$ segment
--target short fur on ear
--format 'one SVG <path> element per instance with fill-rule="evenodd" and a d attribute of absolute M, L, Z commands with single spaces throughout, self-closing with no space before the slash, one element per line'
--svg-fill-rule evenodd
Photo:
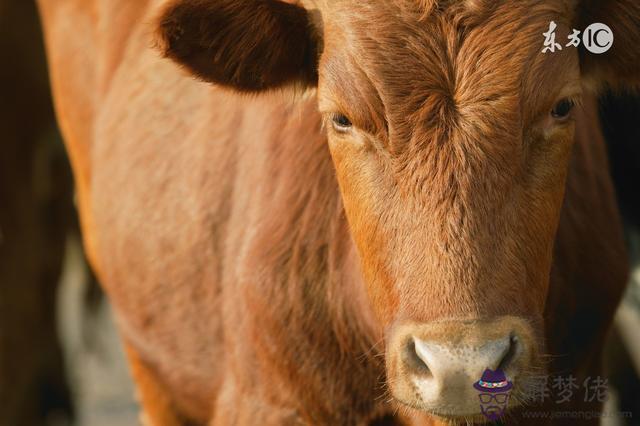
<path fill-rule="evenodd" d="M 578 24 L 581 31 L 593 23 L 602 23 L 608 25 L 613 33 L 614 41 L 610 50 L 601 54 L 595 54 L 588 51 L 581 43 L 580 54 L 582 71 L 588 82 L 598 85 L 604 84 L 617 88 L 623 87 L 640 89 L 640 0 L 581 0 L 578 4 Z"/>
<path fill-rule="evenodd" d="M 317 84 L 318 39 L 311 24 L 307 10 L 299 6 L 277 0 L 177 0 L 170 3 L 160 17 L 158 28 L 159 47 L 166 56 L 181 64 L 201 79 L 246 92 L 256 92 L 294 83 L 310 86 Z"/>

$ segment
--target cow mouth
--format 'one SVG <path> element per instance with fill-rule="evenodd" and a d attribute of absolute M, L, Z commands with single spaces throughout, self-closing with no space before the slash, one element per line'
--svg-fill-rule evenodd
<path fill-rule="evenodd" d="M 502 424 L 502 421 L 512 419 L 515 412 L 522 408 L 526 404 L 527 398 L 523 393 L 522 389 L 514 387 L 512 394 L 506 407 L 495 405 L 486 405 L 482 408 L 480 402 L 472 398 L 461 401 L 459 405 L 454 403 L 443 406 L 435 406 L 424 403 L 417 393 L 416 399 L 412 401 L 403 400 L 399 398 L 394 398 L 398 403 L 409 408 L 425 413 L 448 425 L 489 424 Z"/>
<path fill-rule="evenodd" d="M 447 425 L 490 424 L 502 424 L 501 421 L 512 419 L 522 408 L 527 406 L 531 400 L 531 396 L 527 391 L 531 385 L 529 382 L 533 376 L 519 376 L 519 383 L 512 388 L 506 406 L 493 403 L 482 405 L 475 392 L 466 393 L 462 388 L 459 393 L 464 396 L 458 401 L 442 401 L 431 404 L 424 401 L 416 387 L 412 389 L 413 398 L 406 398 L 407 395 L 394 395 L 391 391 L 391 396 L 398 404 L 406 407 L 411 410 L 427 414 Z"/>
<path fill-rule="evenodd" d="M 479 409 L 477 412 L 461 413 L 454 413 L 436 410 L 426 410 L 427 413 L 435 417 L 444 423 L 450 425 L 486 424 L 488 423 L 495 424 L 501 424 L 500 421 L 506 418 L 509 418 L 510 408 L 504 410 L 500 409 L 496 409 L 495 411 L 485 411 L 483 414 Z"/>

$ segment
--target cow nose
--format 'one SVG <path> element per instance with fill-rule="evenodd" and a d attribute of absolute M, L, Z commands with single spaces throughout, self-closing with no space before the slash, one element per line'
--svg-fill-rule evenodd
<path fill-rule="evenodd" d="M 414 370 L 416 374 L 425 375 L 430 375 L 441 380 L 447 380 L 447 375 L 454 374 L 459 371 L 458 367 L 463 364 L 467 369 L 482 372 L 487 369 L 506 371 L 510 366 L 519 352 L 518 344 L 518 337 L 512 333 L 507 336 L 484 343 L 478 347 L 468 348 L 453 348 L 414 336 L 409 339 L 404 349 L 406 353 L 404 357 L 408 367 Z"/>
<path fill-rule="evenodd" d="M 431 323 L 410 323 L 396 326 L 391 332 L 388 348 L 387 377 L 394 397 L 405 404 L 428 411 L 443 417 L 472 417 L 480 415 L 479 393 L 485 388 L 490 392 L 497 392 L 500 388 L 505 392 L 517 389 L 520 379 L 536 368 L 538 356 L 536 334 L 527 320 L 515 317 L 500 317 L 492 320 L 480 320 L 442 321 Z M 509 406 L 518 403 L 507 398 Z M 528 386 L 526 381 L 522 383 L 523 389 Z"/>

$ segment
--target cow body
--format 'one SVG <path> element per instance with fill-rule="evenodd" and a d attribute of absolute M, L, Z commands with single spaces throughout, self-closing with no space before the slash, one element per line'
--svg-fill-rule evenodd
<path fill-rule="evenodd" d="M 351 237 L 314 93 L 276 92 L 258 96 L 239 95 L 195 80 L 151 49 L 149 25 L 164 2 L 41 0 L 59 116 L 74 163 L 86 246 L 93 265 L 113 304 L 147 416 L 153 424 L 179 424 L 188 420 L 206 424 L 368 424 L 379 419 L 419 425 L 437 421 L 423 413 L 389 403 L 384 382 L 383 341 L 368 303 L 356 248 Z M 576 133 L 545 310 L 545 352 L 554 356 L 548 370 L 569 372 L 581 378 L 600 374 L 599 351 L 626 280 L 625 252 L 594 101 L 587 98 L 577 117 Z M 81 33 L 69 33 L 62 22 L 75 23 Z"/>

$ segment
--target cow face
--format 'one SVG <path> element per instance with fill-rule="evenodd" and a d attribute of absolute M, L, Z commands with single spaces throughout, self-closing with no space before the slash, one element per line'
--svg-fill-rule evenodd
<path fill-rule="evenodd" d="M 317 88 L 318 107 L 325 119 L 329 144 L 352 233 L 359 252 L 370 301 L 386 337 L 387 378 L 394 398 L 406 404 L 448 418 L 479 416 L 480 409 L 473 384 L 486 369 L 503 371 L 513 385 L 516 404 L 538 362 L 538 353 L 543 344 L 540 328 L 547 293 L 554 241 L 574 135 L 575 117 L 585 80 L 592 84 L 638 61 L 635 57 L 604 61 L 579 56 L 578 49 L 565 46 L 569 32 L 585 18 L 603 22 L 617 13 L 640 22 L 640 8 L 632 1 L 618 0 L 622 13 L 609 1 L 606 10 L 592 9 L 572 1 L 483 1 L 387 0 L 373 1 L 311 0 L 303 6 L 272 0 L 181 0 L 168 6 L 160 20 L 160 44 L 165 53 L 201 78 L 245 92 L 257 92 L 290 84 Z M 555 38 L 564 49 L 542 54 L 544 37 L 552 22 L 557 26 Z M 621 31 L 615 42 L 623 47 L 640 41 L 634 31 Z"/>
<path fill-rule="evenodd" d="M 557 40 L 565 43 L 570 20 L 561 8 L 514 2 L 485 5 L 457 2 L 449 8 L 431 10 L 424 16 L 414 8 L 402 9 L 390 2 L 373 9 L 359 1 L 357 6 L 336 3 L 324 21 L 325 44 L 319 67 L 318 106 L 326 118 L 330 146 L 349 222 L 362 259 L 369 296 L 381 322 L 390 329 L 386 360 L 393 396 L 407 404 L 447 416 L 470 416 L 479 410 L 476 393 L 470 385 L 487 368 L 503 370 L 521 391 L 527 385 L 526 375 L 537 368 L 537 352 L 544 346 L 535 325 L 541 325 L 549 279 L 552 253 L 574 133 L 575 104 L 580 101 L 581 89 L 577 49 L 567 49 L 543 55 L 543 35 L 552 20 L 558 25 Z"/>

